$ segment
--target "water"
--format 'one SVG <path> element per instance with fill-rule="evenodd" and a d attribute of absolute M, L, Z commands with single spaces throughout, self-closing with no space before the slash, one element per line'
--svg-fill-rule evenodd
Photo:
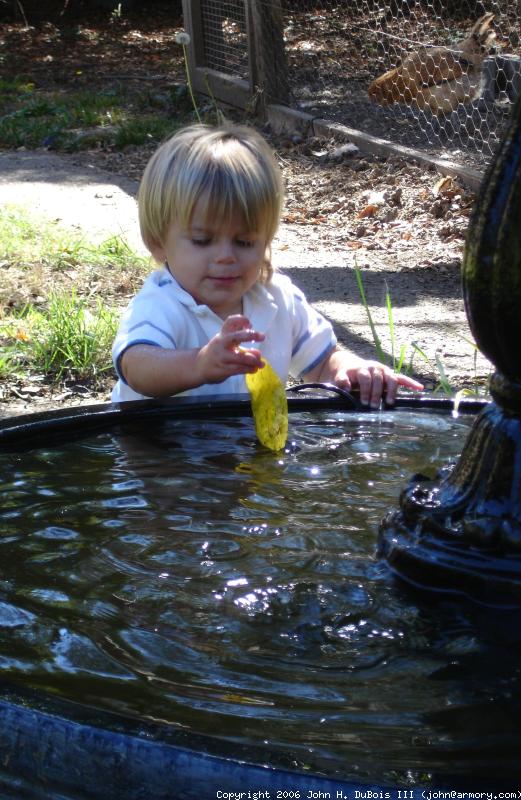
<path fill-rule="evenodd" d="M 273 455 L 256 444 L 250 419 L 146 422 L 142 427 L 101 434 L 59 447 L 0 455 L 0 677 L 97 707 L 239 742 L 267 745 L 275 764 L 346 778 L 410 786 L 477 779 L 495 784 L 519 778 L 520 634 L 511 617 L 435 595 L 420 597 L 394 582 L 386 566 L 374 558 L 378 525 L 413 472 L 432 473 L 457 458 L 471 422 L 446 416 L 404 412 L 361 415 L 323 412 L 296 416 L 290 420 L 290 440 L 286 453 Z"/>

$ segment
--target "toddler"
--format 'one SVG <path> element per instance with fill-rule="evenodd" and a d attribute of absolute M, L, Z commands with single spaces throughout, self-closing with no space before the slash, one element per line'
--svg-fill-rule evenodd
<path fill-rule="evenodd" d="M 279 222 L 283 200 L 282 176 L 267 142 L 254 130 L 240 125 L 207 126 L 195 124 L 178 132 L 155 152 L 145 170 L 137 198 L 142 238 L 161 268 L 151 273 L 124 313 L 113 347 L 114 364 L 119 378 L 112 395 L 113 402 L 174 395 L 230 394 L 247 392 L 244 375 L 262 368 L 266 357 L 284 383 L 289 375 L 309 381 L 332 382 L 345 389 L 359 388 L 361 402 L 377 408 L 385 391 L 387 403 L 394 403 L 398 385 L 420 390 L 423 385 L 376 362 L 362 360 L 338 346 L 331 324 L 307 302 L 304 294 L 286 277 L 273 271 L 269 249 Z"/>

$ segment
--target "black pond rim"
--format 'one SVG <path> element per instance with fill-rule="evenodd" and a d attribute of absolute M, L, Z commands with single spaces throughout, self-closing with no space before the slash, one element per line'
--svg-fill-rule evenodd
<path fill-rule="evenodd" d="M 155 724 L 87 707 L 9 682 L 0 684 L 0 787 L 2 800 L 89 800 L 206 800 L 212 798 L 234 799 L 251 800 L 264 798 L 290 800 L 307 797 L 340 798 L 348 800 L 357 796 L 379 797 L 399 787 L 338 779 L 291 769 L 291 758 L 270 751 L 269 747 L 246 746 L 216 737 L 197 734 L 162 724 Z M 146 419 L 176 418 L 209 419 L 252 415 L 249 396 L 212 396 L 201 398 L 173 398 L 161 401 L 141 401 L 76 407 L 9 418 L 0 422 L 0 452 L 39 447 L 65 438 L 75 438 L 116 426 Z M 335 387 L 322 384 L 304 384 L 289 389 L 288 406 L 290 412 L 322 410 L 359 412 L 368 410 L 354 396 Z M 454 403 L 450 398 L 418 395 L 399 397 L 393 408 L 443 413 L 454 411 Z M 463 400 L 458 407 L 458 413 L 477 414 L 487 403 L 483 401 Z"/>
<path fill-rule="evenodd" d="M 139 420 L 170 417 L 175 418 L 205 419 L 247 416 L 252 416 L 249 395 L 211 395 L 198 397 L 175 397 L 162 400 L 145 400 L 80 406 L 13 417 L 0 420 L 0 450 L 16 448 L 35 447 L 64 434 L 79 437 L 96 430 L 101 430 Z M 288 413 L 319 410 L 369 412 L 375 410 L 361 404 L 357 396 L 330 384 L 308 383 L 288 388 Z M 397 397 L 394 406 L 382 405 L 383 410 L 404 410 L 449 413 L 455 410 L 454 399 L 426 394 Z M 462 399 L 457 407 L 459 414 L 478 414 L 489 402 L 484 400 Z"/>

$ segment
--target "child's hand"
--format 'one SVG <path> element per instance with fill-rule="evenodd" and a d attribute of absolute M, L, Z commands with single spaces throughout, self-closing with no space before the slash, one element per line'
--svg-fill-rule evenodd
<path fill-rule="evenodd" d="M 250 373 L 254 372 L 263 366 L 260 351 L 254 348 L 245 349 L 239 346 L 243 343 L 252 341 L 261 342 L 266 338 L 262 333 L 252 330 L 249 320 L 245 316 L 237 314 L 227 317 L 219 333 L 200 349 L 197 359 L 202 378 L 201 383 L 219 383 L 232 375 Z"/>
<path fill-rule="evenodd" d="M 349 391 L 350 388 L 358 386 L 360 395 L 360 402 L 365 405 L 369 405 L 373 408 L 378 408 L 384 394 L 387 404 L 393 405 L 395 401 L 398 387 L 402 386 L 414 390 L 420 390 L 424 388 L 422 384 L 412 378 L 398 373 L 394 373 L 392 369 L 378 362 L 370 361 L 364 361 L 359 366 L 339 371 L 334 379 L 336 385 Z"/>
<path fill-rule="evenodd" d="M 357 387 L 360 394 L 360 402 L 373 408 L 378 408 L 384 394 L 386 402 L 391 406 L 395 402 L 397 391 L 400 386 L 415 390 L 423 390 L 423 385 L 414 379 L 404 375 L 395 373 L 388 367 L 376 361 L 364 361 L 343 350 L 338 349 L 333 351 L 319 366 L 319 376 L 314 375 L 313 380 L 329 381 L 348 391 Z"/>

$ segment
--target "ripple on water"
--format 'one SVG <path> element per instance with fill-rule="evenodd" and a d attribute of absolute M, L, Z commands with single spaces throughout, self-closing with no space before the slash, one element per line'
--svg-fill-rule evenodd
<path fill-rule="evenodd" d="M 472 775 L 515 772 L 514 761 L 496 759 L 505 715 L 521 705 L 518 626 L 444 600 L 420 599 L 391 581 L 387 567 L 374 559 L 378 522 L 395 503 L 407 477 L 416 472 L 432 474 L 458 457 L 470 423 L 463 419 L 411 413 L 351 414 L 323 412 L 292 417 L 288 447 L 275 455 L 256 444 L 251 419 L 161 421 L 119 436 L 103 433 L 62 447 L 0 457 L 0 539 L 3 569 L 0 607 L 1 669 L 4 674 L 80 702 L 245 742 L 268 742 L 275 761 L 291 755 L 292 765 L 350 778 L 413 784 L 426 775 L 451 774 L 452 764 Z M 520 748 L 519 734 L 508 727 L 512 754 Z"/>

